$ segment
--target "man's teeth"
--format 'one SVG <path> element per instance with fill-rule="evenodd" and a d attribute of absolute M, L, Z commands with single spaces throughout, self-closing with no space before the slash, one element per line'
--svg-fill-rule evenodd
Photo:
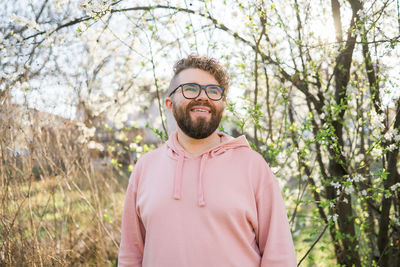
<path fill-rule="evenodd" d="M 203 109 L 193 109 L 193 111 L 206 112 L 208 113 L 208 111 Z"/>

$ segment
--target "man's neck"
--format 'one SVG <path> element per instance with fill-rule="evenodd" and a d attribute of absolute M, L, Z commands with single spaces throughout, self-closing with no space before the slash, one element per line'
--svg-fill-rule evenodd
<path fill-rule="evenodd" d="M 179 143 L 186 151 L 194 156 L 196 156 L 200 155 L 213 147 L 217 146 L 221 142 L 220 137 L 217 133 L 216 130 L 214 133 L 207 137 L 203 139 L 195 139 L 188 136 L 182 131 L 178 128 L 177 135 L 178 141 Z"/>

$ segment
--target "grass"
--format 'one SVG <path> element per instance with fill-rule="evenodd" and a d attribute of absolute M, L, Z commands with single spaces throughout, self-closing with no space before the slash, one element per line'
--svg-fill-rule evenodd
<path fill-rule="evenodd" d="M 120 227 L 125 189 L 118 184 L 108 183 L 106 187 L 104 179 L 98 181 L 97 190 L 89 186 L 79 187 L 76 181 L 81 181 L 85 177 L 73 177 L 53 176 L 46 179 L 29 181 L 9 185 L 7 191 L 3 190 L 2 198 L 3 200 L 2 213 L 0 241 L 3 245 L 0 261 L 0 266 L 24 266 L 29 265 L 48 266 L 52 265 L 63 266 L 79 265 L 84 266 L 112 266 L 116 263 L 120 233 Z M 99 174 L 95 177 L 103 179 L 105 174 Z"/>

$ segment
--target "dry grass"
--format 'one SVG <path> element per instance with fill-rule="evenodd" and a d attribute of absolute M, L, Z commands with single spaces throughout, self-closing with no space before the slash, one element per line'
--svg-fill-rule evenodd
<path fill-rule="evenodd" d="M 112 266 L 116 264 L 120 234 L 120 220 L 122 212 L 125 185 L 118 182 L 115 168 L 110 167 L 99 170 L 94 167 L 92 155 L 85 145 L 76 142 L 79 132 L 70 122 L 52 127 L 44 127 L 31 118 L 31 126 L 22 127 L 20 122 L 13 120 L 3 120 L 16 110 L 10 109 L 2 109 L 4 115 L 0 132 L 0 180 L 1 184 L 0 197 L 1 204 L 0 215 L 0 266 Z M 16 155 L 15 151 L 22 151 L 24 140 L 27 151 L 24 155 Z"/>

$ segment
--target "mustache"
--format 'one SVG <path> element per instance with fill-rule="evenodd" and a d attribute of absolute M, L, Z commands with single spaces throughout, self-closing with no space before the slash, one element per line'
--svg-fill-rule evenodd
<path fill-rule="evenodd" d="M 216 113 L 216 109 L 212 105 L 205 101 L 196 101 L 194 100 L 190 102 L 187 107 L 187 110 L 189 110 L 193 107 L 196 106 L 200 106 L 198 105 L 209 107 L 212 114 L 215 114 Z"/>

